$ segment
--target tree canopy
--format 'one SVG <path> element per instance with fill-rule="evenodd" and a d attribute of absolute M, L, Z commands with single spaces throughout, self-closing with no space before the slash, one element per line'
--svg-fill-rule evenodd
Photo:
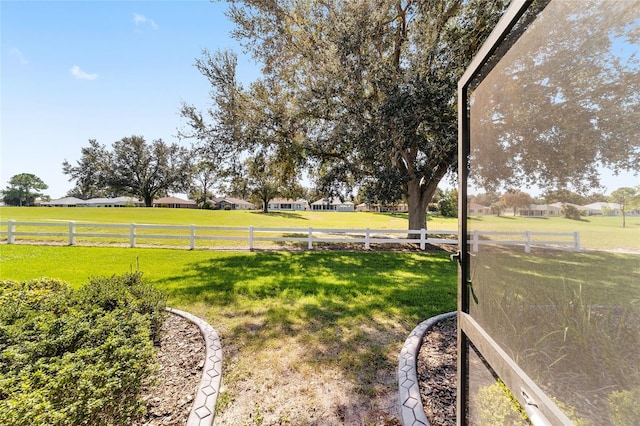
<path fill-rule="evenodd" d="M 1 191 L 2 193 L 5 204 L 19 206 L 29 206 L 33 205 L 36 199 L 43 196 L 42 190 L 46 190 L 48 187 L 41 178 L 33 174 L 27 173 L 22 173 L 13 176 L 9 179 L 7 187 Z"/>
<path fill-rule="evenodd" d="M 283 180 L 308 169 L 318 188 L 328 195 L 349 192 L 367 182 L 380 201 L 395 201 L 404 195 L 409 206 L 409 229 L 426 228 L 426 208 L 443 176 L 455 167 L 457 155 L 456 89 L 458 79 L 503 12 L 506 0 L 445 0 L 434 2 L 407 0 L 352 0 L 348 1 L 292 0 L 277 2 L 262 0 L 232 0 L 229 15 L 236 26 L 234 35 L 263 65 L 263 77 L 246 89 L 237 83 L 235 76 L 235 58 L 229 53 L 206 54 L 195 64 L 211 83 L 214 106 L 204 114 L 185 104 L 182 110 L 195 136 L 215 147 L 213 153 L 237 157 L 258 150 L 278 166 Z"/>
<path fill-rule="evenodd" d="M 70 175 L 70 181 L 75 180 L 78 192 L 85 194 L 102 194 L 106 193 L 135 196 L 143 199 L 147 207 L 151 207 L 154 198 L 165 195 L 170 191 L 186 191 L 189 185 L 191 167 L 188 150 L 175 144 L 167 144 L 160 139 L 148 144 L 142 136 L 130 136 L 113 143 L 111 151 L 94 140 L 89 140 L 90 146 L 82 149 L 82 155 L 76 166 L 71 165 L 66 159 L 63 164 L 63 173 Z"/>
<path fill-rule="evenodd" d="M 501 59 L 472 93 L 470 117 L 472 130 L 471 177 L 475 185 L 485 191 L 498 191 L 514 187 L 537 186 L 544 191 L 573 190 L 583 193 L 600 189 L 600 173 L 616 174 L 623 170 L 640 173 L 640 139 L 637 132 L 640 119 L 640 65 L 637 2 L 603 2 L 596 0 L 585 0 L 579 4 L 571 2 L 551 2 L 542 12 L 534 24 Z"/>

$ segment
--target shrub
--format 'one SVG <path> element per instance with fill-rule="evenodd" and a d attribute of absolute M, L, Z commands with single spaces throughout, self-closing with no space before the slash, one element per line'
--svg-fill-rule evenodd
<path fill-rule="evenodd" d="M 0 424 L 23 425 L 31 424 L 76 425 L 82 424 L 115 425 L 129 424 L 144 411 L 144 405 L 138 398 L 143 385 L 150 381 L 156 366 L 154 358 L 152 335 L 160 329 L 165 297 L 141 280 L 140 273 L 106 278 L 92 278 L 90 282 L 75 293 L 65 283 L 43 279 L 21 283 L 6 281 L 0 283 Z M 156 331 L 152 331 L 154 321 L 160 321 Z"/>
<path fill-rule="evenodd" d="M 608 396 L 609 414 L 612 424 L 616 426 L 629 426 L 636 425 L 640 416 L 640 405 L 638 405 L 638 401 L 640 401 L 640 386 L 631 390 L 613 392 Z"/>
<path fill-rule="evenodd" d="M 501 380 L 497 380 L 494 384 L 480 388 L 478 392 L 479 424 L 486 425 L 527 424 L 531 424 L 530 423 L 524 409 L 506 386 Z"/>
<path fill-rule="evenodd" d="M 574 206 L 569 204 L 566 204 L 562 206 L 561 212 L 564 216 L 566 218 L 574 220 L 581 220 L 581 216 L 580 212 L 577 207 Z"/>
<path fill-rule="evenodd" d="M 120 309 L 130 313 L 135 312 L 149 316 L 151 335 L 155 343 L 159 341 L 161 327 L 165 317 L 166 295 L 143 281 L 141 272 L 136 272 L 119 276 L 105 277 L 91 277 L 88 283 L 77 292 L 76 297 L 78 303 L 87 306 L 98 307 L 105 311 Z"/>

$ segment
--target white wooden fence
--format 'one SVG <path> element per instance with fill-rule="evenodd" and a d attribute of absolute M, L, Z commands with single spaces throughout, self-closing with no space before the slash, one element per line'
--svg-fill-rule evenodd
<path fill-rule="evenodd" d="M 567 249 L 575 251 L 580 251 L 580 239 L 579 232 L 571 232 L 567 233 L 555 232 L 538 232 L 526 231 L 522 232 L 512 231 L 484 231 L 474 230 L 469 235 L 469 242 L 472 252 L 478 252 L 480 245 L 494 245 L 507 246 L 511 245 L 524 246 L 525 253 L 530 253 L 532 246 L 543 248 L 556 248 Z M 494 238 L 497 236 L 505 238 Z"/>
<path fill-rule="evenodd" d="M 0 238 L 6 238 L 7 244 L 14 244 L 18 239 L 26 242 L 35 241 L 51 241 L 74 245 L 83 239 L 85 245 L 97 244 L 106 242 L 123 244 L 133 247 L 140 245 L 153 245 L 150 240 L 161 241 L 157 244 L 186 246 L 190 249 L 201 248 L 220 248 L 220 243 L 210 243 L 214 241 L 236 242 L 234 248 L 243 247 L 242 241 L 246 242 L 250 251 L 266 242 L 305 244 L 310 251 L 315 244 L 325 243 L 342 244 L 363 244 L 365 249 L 370 249 L 371 244 L 396 244 L 409 243 L 418 244 L 421 250 L 425 250 L 427 244 L 441 244 L 458 245 L 457 231 L 425 230 L 349 229 L 317 228 L 274 228 L 206 226 L 187 225 L 78 223 L 74 221 L 46 222 L 19 222 L 11 220 L 0 223 Z M 480 245 L 524 245 L 525 252 L 529 253 L 532 246 L 580 250 L 579 233 L 501 232 L 475 231 L 468 236 L 472 251 L 477 252 Z M 510 239 L 494 239 L 493 236 L 506 236 Z M 548 237 L 563 237 L 550 241 Z M 43 228 L 52 230 L 43 232 Z"/>

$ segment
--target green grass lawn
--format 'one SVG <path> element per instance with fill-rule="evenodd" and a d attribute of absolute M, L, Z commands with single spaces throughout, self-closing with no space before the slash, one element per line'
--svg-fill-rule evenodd
<path fill-rule="evenodd" d="M 69 221 L 107 223 L 169 224 L 219 226 L 292 227 L 303 228 L 311 226 L 319 228 L 337 228 L 406 229 L 408 221 L 405 213 L 335 212 L 272 212 L 265 214 L 260 211 L 238 211 L 154 208 L 96 208 L 0 207 L 0 220 L 33 221 Z M 430 217 L 428 226 L 432 229 L 445 230 L 457 230 L 457 218 Z"/>

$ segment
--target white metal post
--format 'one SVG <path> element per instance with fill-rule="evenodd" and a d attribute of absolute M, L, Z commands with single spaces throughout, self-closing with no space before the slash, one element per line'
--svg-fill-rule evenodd
<path fill-rule="evenodd" d="M 472 243 L 473 252 L 478 252 L 479 240 L 479 232 L 477 229 L 473 231 L 473 241 L 472 239 L 473 245 Z"/>
<path fill-rule="evenodd" d="M 255 227 L 251 226 L 249 228 L 249 249 L 252 250 L 253 250 L 254 240 L 254 228 Z"/>
<path fill-rule="evenodd" d="M 308 230 L 308 249 L 311 250 L 313 249 L 313 231 L 312 227 L 309 227 Z"/>
<path fill-rule="evenodd" d="M 525 230 L 525 253 L 530 253 L 531 249 L 531 232 L 527 230 L 526 232 Z"/>
<path fill-rule="evenodd" d="M 9 244 L 13 244 L 15 243 L 15 239 L 16 225 L 15 220 L 9 220 L 8 223 L 8 238 L 7 243 Z"/>
<path fill-rule="evenodd" d="M 576 231 L 574 233 L 574 250 L 576 251 L 580 251 L 580 238 L 579 233 L 580 232 Z"/>
<path fill-rule="evenodd" d="M 196 225 L 192 224 L 190 226 L 190 249 L 193 250 L 195 249 L 195 226 Z"/>
<path fill-rule="evenodd" d="M 370 249 L 370 229 L 368 228 L 366 228 L 365 237 L 365 249 L 368 250 Z"/>
<path fill-rule="evenodd" d="M 426 229 L 422 228 L 421 228 L 420 233 L 420 248 L 421 250 L 425 250 L 426 246 Z"/>
<path fill-rule="evenodd" d="M 130 246 L 131 248 L 135 247 L 135 224 L 133 223 L 131 224 L 130 225 Z"/>
<path fill-rule="evenodd" d="M 73 246 L 76 242 L 76 234 L 75 236 L 76 229 L 76 225 L 75 221 L 70 221 L 69 224 L 69 245 Z"/>

